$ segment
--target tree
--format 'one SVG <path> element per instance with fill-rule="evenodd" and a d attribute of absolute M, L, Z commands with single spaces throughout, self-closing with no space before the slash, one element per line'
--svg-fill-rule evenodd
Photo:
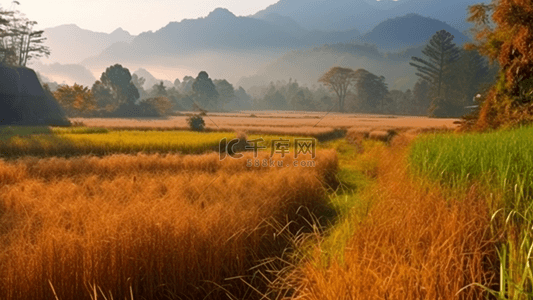
<path fill-rule="evenodd" d="M 488 4 L 479 4 L 470 7 L 470 15 L 468 21 L 476 23 L 476 38 L 477 42 L 467 45 L 467 49 L 475 49 L 483 55 L 487 56 L 491 62 L 497 61 L 501 68 L 497 82 L 486 95 L 475 126 L 480 129 L 493 128 L 531 122 L 533 117 L 533 32 L 531 24 L 533 24 L 533 6 L 530 0 L 523 1 L 499 0 Z"/>
<path fill-rule="evenodd" d="M 335 92 L 338 98 L 339 112 L 344 112 L 344 102 L 349 88 L 353 85 L 356 78 L 355 73 L 352 69 L 348 68 L 337 67 L 333 67 L 325 73 L 318 81 L 322 83 L 328 87 Z"/>
<path fill-rule="evenodd" d="M 453 41 L 454 36 L 445 30 L 441 30 L 434 35 L 422 52 L 427 58 L 425 59 L 414 57 L 411 58 L 415 63 L 411 62 L 410 65 L 415 67 L 419 71 L 415 74 L 432 85 L 435 97 L 439 97 L 443 96 L 442 91 L 443 86 L 453 63 L 459 59 L 459 50 Z"/>
<path fill-rule="evenodd" d="M 0 59 L 3 64 L 18 66 L 26 66 L 27 62 L 33 58 L 37 58 L 50 55 L 50 48 L 42 44 L 47 39 L 43 37 L 44 31 L 35 31 L 34 27 L 38 23 L 35 21 L 31 21 L 18 11 L 9 11 L 0 9 Z M 16 4 L 20 4 L 16 1 L 12 2 Z"/>
<path fill-rule="evenodd" d="M 333 100 L 330 96 L 326 95 L 325 95 L 321 97 L 318 102 L 320 106 L 319 109 L 321 108 L 324 110 L 329 110 L 334 104 Z"/>
<path fill-rule="evenodd" d="M 192 86 L 195 80 L 195 78 L 191 76 L 185 76 L 180 84 L 179 92 L 186 94 L 192 92 Z"/>
<path fill-rule="evenodd" d="M 243 88 L 239 86 L 239 87 L 235 92 L 236 100 L 235 104 L 237 105 L 236 109 L 244 110 L 247 109 L 251 109 L 252 107 L 252 98 Z"/>
<path fill-rule="evenodd" d="M 96 100 L 96 104 L 98 108 L 102 108 L 110 112 L 114 110 L 119 107 L 116 104 L 113 96 L 110 89 L 104 85 L 101 81 L 96 81 L 93 85 L 91 89 L 93 95 Z"/>
<path fill-rule="evenodd" d="M 311 102 L 310 98 L 305 95 L 304 89 L 300 89 L 291 99 L 290 102 L 293 109 L 294 110 L 298 109 L 301 110 L 307 110 L 312 109 L 314 108 Z"/>
<path fill-rule="evenodd" d="M 192 89 L 194 93 L 196 99 L 199 103 L 204 109 L 209 107 L 216 108 L 218 100 L 219 95 L 213 82 L 209 77 L 206 71 L 201 71 L 197 77 L 192 85 Z"/>
<path fill-rule="evenodd" d="M 69 116 L 79 116 L 90 111 L 95 109 L 97 104 L 95 99 L 90 89 L 81 85 L 75 84 L 72 86 L 64 85 L 60 85 L 58 89 L 53 93 L 58 102 Z"/>
<path fill-rule="evenodd" d="M 390 90 L 388 94 L 387 93 L 387 98 L 390 99 L 391 105 L 392 103 L 393 109 L 392 109 L 396 114 L 400 114 L 404 115 L 407 114 L 408 108 L 408 104 L 404 101 L 405 99 L 405 94 L 403 91 L 399 90 Z"/>
<path fill-rule="evenodd" d="M 159 81 L 161 82 L 159 84 L 155 84 L 152 88 L 152 94 L 157 97 L 158 96 L 167 96 L 167 93 L 166 88 L 164 85 L 163 81 Z"/>
<path fill-rule="evenodd" d="M 272 82 L 268 90 L 263 99 L 263 103 L 266 108 L 268 109 L 283 110 L 287 109 L 287 101 L 285 97 L 277 90 L 275 86 L 274 86 Z"/>
<path fill-rule="evenodd" d="M 123 67 L 119 64 L 115 64 L 114 66 L 108 67 L 104 73 L 102 73 L 100 80 L 95 83 L 92 88 L 94 96 L 96 97 L 100 107 L 107 107 L 114 110 L 121 106 L 134 105 L 136 101 L 140 96 L 138 90 L 132 81 L 132 77 L 128 69 Z"/>
<path fill-rule="evenodd" d="M 462 50 L 460 57 L 452 66 L 452 72 L 448 83 L 449 85 L 445 98 L 450 99 L 454 99 L 454 105 L 465 108 L 465 106 L 474 105 L 472 98 L 482 91 L 486 85 L 493 83 L 496 77 L 498 69 L 497 65 L 491 67 L 486 59 L 481 56 L 475 51 L 468 51 Z"/>
<path fill-rule="evenodd" d="M 315 108 L 319 110 L 328 111 L 332 109 L 335 104 L 334 100 L 330 92 L 324 85 L 320 84 L 321 85 L 315 85 L 314 87 L 313 96 L 315 104 Z"/>
<path fill-rule="evenodd" d="M 171 87 L 170 89 L 166 90 L 167 95 L 166 97 L 168 98 L 172 105 L 173 110 L 185 110 L 182 104 L 184 96 L 180 93 L 176 87 Z"/>
<path fill-rule="evenodd" d="M 402 104 L 406 106 L 405 112 L 409 115 L 413 115 L 414 113 L 414 97 L 413 93 L 409 88 L 404 94 L 403 100 Z"/>
<path fill-rule="evenodd" d="M 187 119 L 187 123 L 188 123 L 191 130 L 196 131 L 204 131 L 205 127 L 205 122 L 201 115 L 195 115 L 188 118 Z"/>
<path fill-rule="evenodd" d="M 356 82 L 357 94 L 357 98 L 360 103 L 362 109 L 367 112 L 383 112 L 385 107 L 388 91 L 387 85 L 383 76 L 378 76 L 364 69 L 358 69 L 354 74 Z"/>
<path fill-rule="evenodd" d="M 431 104 L 430 88 L 430 84 L 425 80 L 419 79 L 416 83 L 413 89 L 413 108 L 412 110 L 415 115 L 427 115 Z"/>
<path fill-rule="evenodd" d="M 166 97 L 161 96 L 157 97 L 151 98 L 141 101 L 141 105 L 144 104 L 152 106 L 155 111 L 161 116 L 163 116 L 168 115 L 172 113 L 172 106 L 173 106 L 169 99 Z"/>
<path fill-rule="evenodd" d="M 232 84 L 230 84 L 227 80 L 223 79 L 225 80 L 214 80 L 214 83 L 217 91 L 219 95 L 219 100 L 218 102 L 220 106 L 219 109 L 221 109 L 223 105 L 232 101 L 235 99 L 235 90 Z"/>

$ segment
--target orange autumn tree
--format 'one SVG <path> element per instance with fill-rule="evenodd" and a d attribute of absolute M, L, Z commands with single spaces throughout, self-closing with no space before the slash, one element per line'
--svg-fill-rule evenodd
<path fill-rule="evenodd" d="M 467 45 L 467 49 L 476 49 L 482 54 L 486 56 L 493 62 L 497 61 L 501 68 L 497 83 L 490 89 L 483 102 L 477 119 L 473 128 L 482 129 L 514 126 L 520 124 L 533 122 L 533 0 L 493 0 L 492 4 L 479 4 L 470 7 L 470 16 L 468 20 L 477 24 L 476 43 Z"/>
<path fill-rule="evenodd" d="M 97 104 L 91 90 L 87 87 L 82 86 L 75 83 L 74 86 L 62 85 L 53 93 L 58 102 L 63 108 L 66 112 L 68 116 L 72 117 L 77 116 L 81 116 L 95 109 Z"/>
<path fill-rule="evenodd" d="M 336 67 L 332 67 L 324 74 L 322 76 L 318 81 L 328 87 L 335 92 L 338 97 L 339 112 L 344 112 L 345 99 L 350 88 L 355 82 L 357 78 L 355 71 L 349 68 Z"/>

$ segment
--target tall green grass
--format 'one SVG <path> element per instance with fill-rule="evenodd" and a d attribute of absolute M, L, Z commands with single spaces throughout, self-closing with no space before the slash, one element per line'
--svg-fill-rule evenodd
<path fill-rule="evenodd" d="M 494 197 L 501 200 L 493 209 L 493 234 L 502 241 L 498 250 L 500 261 L 500 286 L 492 291 L 498 299 L 533 299 L 533 133 L 533 127 L 524 127 L 518 129 L 485 133 L 427 135 L 418 139 L 411 148 L 410 161 L 412 169 L 416 174 L 430 177 L 456 190 L 464 190 L 475 184 L 488 190 L 488 198 Z"/>

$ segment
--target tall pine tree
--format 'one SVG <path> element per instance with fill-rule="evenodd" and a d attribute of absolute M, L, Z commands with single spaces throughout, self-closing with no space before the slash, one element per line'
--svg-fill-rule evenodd
<path fill-rule="evenodd" d="M 460 51 L 454 42 L 453 43 L 454 36 L 445 30 L 441 30 L 434 35 L 422 52 L 427 58 L 412 57 L 413 62 L 409 64 L 415 67 L 417 71 L 416 75 L 425 80 L 432 86 L 433 96 L 438 97 L 442 97 L 445 93 L 444 89 L 446 80 L 453 63 L 459 59 L 460 55 Z"/>

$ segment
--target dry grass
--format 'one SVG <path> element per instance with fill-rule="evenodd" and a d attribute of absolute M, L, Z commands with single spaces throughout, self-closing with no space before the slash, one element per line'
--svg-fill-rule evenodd
<path fill-rule="evenodd" d="M 320 265 L 321 250 L 320 245 L 316 247 L 316 259 L 308 260 L 287 279 L 286 284 L 294 288 L 294 299 L 474 299 L 482 299 L 487 296 L 481 288 L 472 284 L 477 283 L 493 287 L 494 273 L 490 268 L 496 257 L 493 244 L 488 241 L 489 233 L 490 214 L 485 201 L 474 188 L 455 199 L 445 199 L 438 186 L 413 181 L 406 170 L 405 151 L 398 151 L 396 147 L 379 158 L 378 176 L 375 186 L 366 189 L 360 197 L 374 203 L 366 218 L 355 225 L 353 237 L 347 243 L 344 253 L 344 262 L 334 261 L 327 268 Z M 407 143 L 404 136 L 401 144 Z"/>
<path fill-rule="evenodd" d="M 217 299 L 228 298 L 230 294 L 241 299 L 257 298 L 258 294 L 248 286 L 261 287 L 263 283 L 255 267 L 261 259 L 281 255 L 288 243 L 278 229 L 293 221 L 287 229 L 296 230 L 304 225 L 297 212 L 306 207 L 320 215 L 324 206 L 324 182 L 330 183 L 337 166 L 335 151 L 319 151 L 315 167 L 302 172 L 300 168 L 248 168 L 244 165 L 251 154 L 240 160 L 227 159 L 219 163 L 217 154 L 199 156 L 155 155 L 66 158 L 34 159 L 30 158 L 9 162 L 0 161 L 0 299 Z M 291 158 L 286 158 L 284 163 L 291 163 Z"/>

